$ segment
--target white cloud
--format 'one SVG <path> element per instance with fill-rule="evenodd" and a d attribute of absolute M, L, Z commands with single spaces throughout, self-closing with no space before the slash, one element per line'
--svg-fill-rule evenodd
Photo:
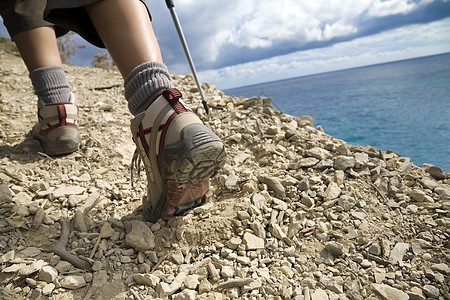
<path fill-rule="evenodd" d="M 372 3 L 369 11 L 369 15 L 372 16 L 381 17 L 394 14 L 404 14 L 409 12 L 416 8 L 419 4 L 412 2 L 401 0 L 391 0 L 387 1 L 379 0 Z"/>
<path fill-rule="evenodd" d="M 353 39 L 361 35 L 370 34 L 386 30 L 386 26 L 398 26 L 389 24 L 396 23 L 391 20 L 387 25 L 382 22 L 377 22 L 377 18 L 408 14 L 432 2 L 438 3 L 446 0 L 281 0 L 248 0 L 244 1 L 238 0 L 219 1 L 203 0 L 176 0 L 175 4 L 195 62 L 202 70 L 242 63 L 246 61 L 257 60 L 319 46 L 322 47 L 331 42 Z M 178 50 L 178 55 L 173 54 L 175 50 L 167 48 L 167 44 L 163 44 L 163 52 L 168 51 L 167 57 L 179 66 L 183 65 L 184 59 Z M 172 25 L 164 21 L 164 27 L 161 31 L 163 36 Z M 152 0 L 150 8 L 153 13 L 152 5 L 157 6 L 162 4 Z M 156 20 L 154 28 L 160 28 Z M 189 70 L 184 66 L 184 72 Z M 177 72 L 183 71 L 177 68 Z"/>
<path fill-rule="evenodd" d="M 174 0 L 176 9 L 192 55 L 198 70 L 213 69 L 201 72 L 201 79 L 214 83 L 223 88 L 314 73 L 361 64 L 365 64 L 398 57 L 416 56 L 424 54 L 450 51 L 442 48 L 448 47 L 449 30 L 426 25 L 410 26 L 403 29 L 384 31 L 391 28 L 402 27 L 402 22 L 396 24 L 398 17 L 406 17 L 427 5 L 448 3 L 449 0 L 270 0 L 229 0 L 225 1 L 211 0 Z M 153 24 L 165 62 L 172 73 L 191 73 L 185 57 L 168 9 L 163 0 L 147 0 L 153 19 Z M 386 18 L 390 21 L 392 27 L 386 27 Z M 93 61 L 91 57 L 79 61 Z M 379 33 L 368 37 L 361 36 Z M 417 28 L 429 28 L 421 31 Z"/>
<path fill-rule="evenodd" d="M 327 40 L 328 40 L 335 37 L 344 36 L 356 33 L 358 30 L 355 26 L 344 24 L 339 21 L 335 23 L 330 25 L 331 24 L 326 24 L 326 25 L 323 32 L 323 37 Z"/>
<path fill-rule="evenodd" d="M 450 18 L 424 25 L 412 25 L 371 36 L 337 44 L 324 48 L 301 51 L 268 59 L 231 66 L 215 70 L 204 71 L 199 73 L 200 80 L 214 83 L 221 89 L 229 88 L 282 79 L 360 66 L 380 63 L 447 52 L 450 52 Z"/>

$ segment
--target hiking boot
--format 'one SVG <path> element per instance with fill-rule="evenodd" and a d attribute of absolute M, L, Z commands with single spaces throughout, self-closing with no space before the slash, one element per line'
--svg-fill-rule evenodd
<path fill-rule="evenodd" d="M 169 89 L 164 91 L 151 104 L 145 111 L 137 115 L 131 122 L 131 127 L 133 139 L 137 146 L 134 158 L 133 166 L 140 165 L 137 163 L 139 156 L 144 163 L 148 182 L 147 195 L 143 200 L 144 216 L 152 222 L 156 222 L 160 218 L 166 219 L 174 215 L 179 215 L 194 207 L 201 205 L 211 193 L 209 189 L 209 178 L 224 166 L 226 155 L 225 148 L 222 142 L 211 130 L 204 126 L 201 120 L 180 100 L 181 94 L 177 89 Z"/>
<path fill-rule="evenodd" d="M 38 100 L 38 123 L 33 127 L 32 136 L 40 141 L 45 151 L 48 155 L 59 155 L 71 153 L 77 150 L 79 145 L 79 133 L 77 123 L 78 108 L 75 104 L 75 98 L 73 93 L 68 102 L 48 103 Z"/>

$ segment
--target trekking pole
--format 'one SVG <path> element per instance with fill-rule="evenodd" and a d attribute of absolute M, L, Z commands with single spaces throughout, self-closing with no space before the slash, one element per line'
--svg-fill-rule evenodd
<path fill-rule="evenodd" d="M 203 107 L 204 107 L 207 114 L 209 113 L 209 108 L 201 87 L 201 86 L 198 80 L 194 64 L 187 45 L 181 26 L 176 13 L 175 10 L 173 0 L 166 0 L 166 4 L 170 12 L 181 42 L 186 56 L 187 58 L 192 72 L 202 98 Z"/>

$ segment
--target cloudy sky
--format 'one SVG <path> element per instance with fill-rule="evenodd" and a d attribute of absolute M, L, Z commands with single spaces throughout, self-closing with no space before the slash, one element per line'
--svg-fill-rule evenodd
<path fill-rule="evenodd" d="M 214 83 L 218 88 L 223 89 L 323 72 L 441 53 L 450 52 L 450 0 L 313 0 L 174 0 L 176 10 L 188 43 L 200 80 Z M 164 0 L 147 0 L 153 19 L 153 24 L 163 55 L 164 60 L 172 73 L 181 74 L 191 73 L 171 17 Z M 80 65 L 90 65 L 94 53 L 101 52 L 99 48 L 89 47 L 85 50 L 80 50 L 72 63 Z M 5 33 L 4 28 L 0 28 L 0 34 Z M 79 44 L 86 43 L 80 39 Z"/>

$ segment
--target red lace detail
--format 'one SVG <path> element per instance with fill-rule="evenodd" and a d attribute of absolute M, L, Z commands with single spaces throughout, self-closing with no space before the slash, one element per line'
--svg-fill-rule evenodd
<path fill-rule="evenodd" d="M 59 122 L 61 126 L 65 126 L 66 124 L 66 116 L 67 118 L 66 110 L 64 104 L 60 104 L 58 103 L 57 109 L 58 107 Z"/>
<path fill-rule="evenodd" d="M 175 89 L 168 89 L 163 92 L 163 96 L 164 96 L 175 111 L 178 114 L 189 111 L 179 100 L 182 96 L 181 92 L 179 90 Z"/>

